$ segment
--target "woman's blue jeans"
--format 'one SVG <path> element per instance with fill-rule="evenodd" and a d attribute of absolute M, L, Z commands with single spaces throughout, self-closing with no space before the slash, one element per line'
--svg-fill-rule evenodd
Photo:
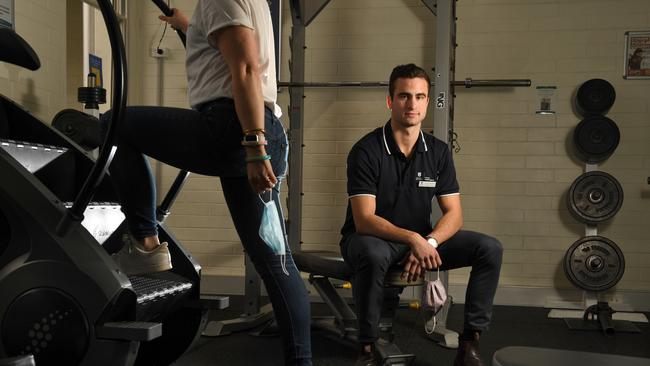
<path fill-rule="evenodd" d="M 306 289 L 292 258 L 286 241 L 286 265 L 289 275 L 283 273 L 280 256 L 275 255 L 258 234 L 264 205 L 248 183 L 244 149 L 240 144 L 243 134 L 232 99 L 223 98 L 204 104 L 199 111 L 178 108 L 156 107 L 128 107 L 122 124 L 117 131 L 117 150 L 108 171 L 119 198 L 131 233 L 137 240 L 157 233 L 155 184 L 146 155 L 177 168 L 200 174 L 220 177 L 223 193 L 237 231 L 246 252 L 254 264 L 266 287 L 282 337 L 286 365 L 311 365 L 310 320 L 310 306 Z M 265 128 L 268 144 L 266 149 L 271 158 L 271 163 L 278 182 L 271 193 L 280 217 L 283 217 L 279 197 L 280 181 L 286 175 L 288 147 L 287 137 L 281 122 L 265 107 Z M 110 117 L 110 112 L 101 117 L 104 133 Z M 268 202 L 268 194 L 264 194 L 264 199 Z M 286 236 L 286 230 L 282 222 L 282 229 Z"/>

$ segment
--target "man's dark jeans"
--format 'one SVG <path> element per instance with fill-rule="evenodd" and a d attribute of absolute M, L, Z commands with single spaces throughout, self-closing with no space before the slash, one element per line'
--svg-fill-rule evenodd
<path fill-rule="evenodd" d="M 306 289 L 285 242 L 287 252 L 286 265 L 289 275 L 283 273 L 280 256 L 276 255 L 258 235 L 264 205 L 258 195 L 253 191 L 247 179 L 245 153 L 241 143 L 243 133 L 232 100 L 224 98 L 202 105 L 200 111 L 176 108 L 156 107 L 127 107 L 124 123 L 118 129 L 117 150 L 109 170 L 132 235 L 138 239 L 157 234 L 157 223 L 155 219 L 156 200 L 155 185 L 146 155 L 177 168 L 200 174 L 220 177 L 223 193 L 237 231 L 246 252 L 254 264 L 264 283 L 272 304 L 282 337 L 286 365 L 311 365 L 310 322 L 310 306 Z M 279 180 L 286 176 L 288 147 L 287 136 L 279 119 L 275 117 L 270 109 L 265 108 L 266 151 L 270 156 L 273 170 Z M 280 217 L 284 217 L 279 200 L 280 181 L 271 193 Z M 110 112 L 101 117 L 104 133 L 110 117 Z M 268 202 L 269 194 L 263 194 L 264 200 Z"/>
<path fill-rule="evenodd" d="M 376 237 L 354 233 L 341 241 L 341 252 L 344 259 L 352 268 L 354 273 L 352 284 L 353 293 L 359 326 L 359 342 L 367 344 L 376 342 L 378 336 L 378 327 L 384 295 L 384 278 L 389 267 L 396 265 L 411 251 L 407 245 L 390 242 Z M 442 261 L 441 271 L 471 266 L 472 268 L 466 294 L 464 313 L 465 322 L 464 327 L 468 329 L 486 330 L 491 320 L 493 300 L 497 288 L 502 258 L 502 246 L 496 239 L 480 233 L 461 230 L 437 248 Z"/>

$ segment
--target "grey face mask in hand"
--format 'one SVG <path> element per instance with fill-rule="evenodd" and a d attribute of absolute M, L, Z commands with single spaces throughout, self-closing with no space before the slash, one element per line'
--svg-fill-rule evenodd
<path fill-rule="evenodd" d="M 439 268 L 437 274 L 437 279 L 432 281 L 426 281 L 424 289 L 422 302 L 424 310 L 425 310 L 432 314 L 431 318 L 425 322 L 424 327 L 426 333 L 431 334 L 435 330 L 436 324 L 436 315 L 443 307 L 447 299 L 447 294 L 444 285 L 440 279 L 439 274 Z"/>
<path fill-rule="evenodd" d="M 283 272 L 287 275 L 289 274 L 286 268 L 286 257 L 285 240 L 277 208 L 272 198 L 267 202 L 264 201 L 260 195 L 259 197 L 264 206 L 259 231 L 259 236 L 272 250 L 275 254 L 281 256 L 281 263 Z"/>

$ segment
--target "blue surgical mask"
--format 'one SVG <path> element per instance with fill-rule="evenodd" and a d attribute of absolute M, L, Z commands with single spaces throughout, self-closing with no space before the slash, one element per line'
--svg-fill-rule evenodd
<path fill-rule="evenodd" d="M 260 199 L 264 205 L 259 232 L 261 238 L 273 251 L 277 255 L 281 255 L 281 263 L 283 271 L 287 276 L 289 274 L 286 268 L 286 261 L 285 238 L 282 229 L 281 223 L 275 203 L 272 198 L 267 202 L 265 202 L 260 195 Z"/>

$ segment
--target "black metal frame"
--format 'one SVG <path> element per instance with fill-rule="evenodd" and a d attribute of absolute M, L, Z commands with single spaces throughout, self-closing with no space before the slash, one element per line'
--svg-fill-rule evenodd
<path fill-rule="evenodd" d="M 127 79 L 126 52 L 118 20 L 112 5 L 109 0 L 98 0 L 98 4 L 107 27 L 113 58 L 113 98 L 112 102 L 113 112 L 109 126 L 96 163 L 74 201 L 72 207 L 68 209 L 65 215 L 58 224 L 56 231 L 59 236 L 63 236 L 69 232 L 72 226 L 80 224 L 83 219 L 83 214 L 103 178 L 115 152 L 116 131 L 123 121 L 126 108 L 127 90 Z"/>
<path fill-rule="evenodd" d="M 156 212 L 157 220 L 163 222 L 170 213 L 170 209 L 178 196 L 182 188 L 189 177 L 190 172 L 181 169 L 178 174 L 169 190 L 158 207 Z M 173 12 L 163 0 L 150 0 L 167 16 L 172 16 Z M 184 47 L 186 46 L 186 35 L 180 30 L 176 30 L 177 33 Z"/>
<path fill-rule="evenodd" d="M 0 147 L 0 166 L 4 176 L 0 182 L 0 218 L 5 221 L 0 246 L 0 312 L 5 316 L 0 316 L 0 354 L 17 353 L 15 341 L 22 348 L 25 340 L 19 340 L 27 325 L 6 323 L 6 319 L 30 321 L 56 309 L 47 294 L 70 298 L 71 309 L 82 317 L 83 334 L 71 329 L 72 336 L 59 335 L 58 339 L 69 340 L 80 339 L 82 346 L 49 344 L 48 349 L 58 355 L 74 354 L 75 360 L 68 364 L 101 365 L 167 364 L 176 360 L 199 337 L 207 319 L 207 308 L 226 308 L 229 300 L 224 297 L 200 298 L 200 267 L 164 226 L 160 226 L 160 239 L 168 241 L 174 267 L 172 271 L 151 276 L 156 283 L 166 283 L 164 291 L 152 286 L 138 289 L 134 277 L 127 277 L 109 256 L 112 244 L 102 247 L 80 224 L 85 210 L 91 199 L 114 200 L 114 194 L 104 176 L 115 149 L 116 130 L 123 121 L 126 105 L 126 56 L 118 22 L 109 0 L 99 0 L 98 4 L 106 22 L 114 58 L 114 111 L 101 153 L 96 163 L 82 148 L 64 135 L 31 115 L 25 109 L 0 95 L 0 119 L 6 117 L 10 128 L 1 132 L 10 138 L 60 146 L 65 152 L 38 171 L 27 170 L 10 152 Z M 74 185 L 62 190 L 47 177 L 64 164 L 71 164 L 73 173 L 63 179 L 59 174 L 58 179 Z M 44 301 L 29 301 L 23 300 L 35 293 L 43 297 Z M 107 241 L 118 241 L 119 233 L 125 231 L 124 224 Z M 68 210 L 64 202 L 73 198 L 75 203 Z M 32 310 L 20 306 L 21 302 L 29 304 Z M 165 324 L 166 334 L 161 334 L 161 324 Z M 43 365 L 53 360 L 44 358 Z M 167 296 L 173 293 L 183 296 Z"/>
<path fill-rule="evenodd" d="M 341 281 L 349 281 L 351 277 L 351 270 L 338 253 L 315 251 L 311 252 L 301 251 L 293 254 L 295 263 L 299 270 L 309 274 L 309 281 L 328 307 L 332 316 L 317 316 L 312 319 L 313 326 L 335 334 L 338 338 L 355 343 L 358 342 L 359 333 L 356 314 L 340 294 L 330 279 L 335 279 Z M 416 358 L 414 354 L 402 352 L 394 342 L 395 335 L 393 331 L 394 320 L 400 303 L 400 295 L 406 286 L 421 286 L 423 281 L 417 281 L 410 284 L 401 279 L 401 268 L 391 268 L 386 275 L 383 301 L 378 329 L 379 337 L 374 350 L 377 360 L 377 364 L 383 366 L 398 365 L 407 366 Z"/>

